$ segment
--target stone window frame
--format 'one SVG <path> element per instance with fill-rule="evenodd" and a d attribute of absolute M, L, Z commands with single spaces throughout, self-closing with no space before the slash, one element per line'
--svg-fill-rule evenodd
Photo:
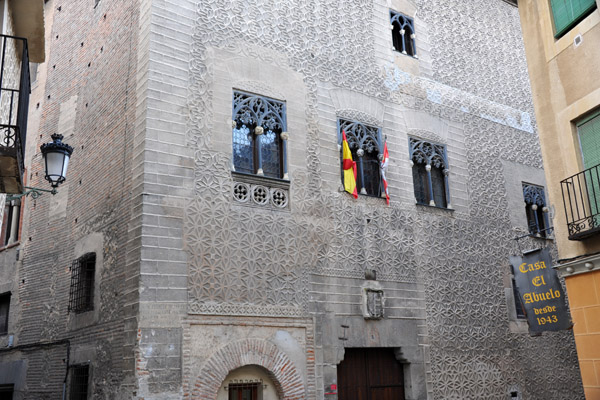
<path fill-rule="evenodd" d="M 409 136 L 409 157 L 412 170 L 415 200 L 418 205 L 421 205 L 451 210 L 452 208 L 450 195 L 449 178 L 449 166 L 447 152 L 447 145 L 419 138 L 413 136 Z M 430 199 L 420 199 L 417 194 L 417 185 L 415 181 L 415 177 L 419 177 L 424 181 L 426 185 L 424 196 L 428 196 Z M 442 181 L 438 178 L 434 187 L 434 180 L 431 173 L 433 169 L 441 171 L 442 177 Z M 441 190 L 442 205 L 438 205 L 435 200 L 436 196 L 440 197 Z M 424 164 L 424 169 L 418 166 Z"/>
<path fill-rule="evenodd" d="M 374 197 L 381 197 L 385 195 L 383 190 L 381 170 L 379 165 L 383 156 L 383 150 L 382 129 L 372 124 L 364 123 L 357 120 L 341 117 L 337 118 L 338 141 L 340 152 L 340 165 L 342 185 L 344 180 L 342 161 L 343 161 L 342 150 L 342 131 L 345 131 L 349 147 L 352 153 L 353 160 L 356 161 L 357 173 L 357 190 L 359 194 Z M 378 164 L 377 173 L 379 182 L 377 191 L 373 193 L 369 193 L 365 186 L 372 186 L 372 178 L 369 185 L 365 185 L 365 168 L 363 160 L 367 153 L 376 153 L 376 160 Z M 350 127 L 350 130 L 345 129 Z M 375 160 L 368 160 L 371 162 Z"/>
<path fill-rule="evenodd" d="M 418 59 L 416 41 L 415 23 L 414 19 L 404 14 L 391 9 L 390 10 L 390 29 L 392 33 L 392 46 L 393 50 L 402 54 Z"/>
<path fill-rule="evenodd" d="M 280 180 L 289 180 L 287 161 L 287 141 L 289 137 L 287 130 L 287 106 L 286 101 L 234 88 L 232 92 L 232 171 L 242 174 Z M 252 169 L 251 173 L 237 170 L 234 153 L 236 144 L 235 139 L 235 131 L 243 127 L 248 129 L 248 134 L 252 136 Z M 265 127 L 276 134 L 279 154 L 279 172 L 277 177 L 265 176 L 263 166 L 262 138 L 265 133 Z"/>

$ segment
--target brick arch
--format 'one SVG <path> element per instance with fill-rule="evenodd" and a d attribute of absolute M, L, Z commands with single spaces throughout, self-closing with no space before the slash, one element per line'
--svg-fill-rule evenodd
<path fill-rule="evenodd" d="M 288 356 L 271 343 L 267 341 L 258 339 L 247 339 L 230 343 L 220 349 L 205 362 L 198 375 L 192 393 L 191 399 L 205 400 L 216 399 L 220 386 L 230 372 L 244 366 L 255 365 L 266 369 L 275 386 L 277 393 L 281 400 L 300 400 L 305 399 L 305 388 L 300 373 Z"/>

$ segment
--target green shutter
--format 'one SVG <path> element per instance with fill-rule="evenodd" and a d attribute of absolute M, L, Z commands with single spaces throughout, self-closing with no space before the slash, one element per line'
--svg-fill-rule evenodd
<path fill-rule="evenodd" d="M 596 8 L 596 0 L 551 0 L 551 5 L 553 14 L 555 30 L 555 37 L 559 37 L 567 31 L 584 17 L 592 10 Z"/>
<path fill-rule="evenodd" d="M 590 211 L 592 215 L 600 214 L 599 203 L 600 205 L 600 169 L 587 170 L 600 164 L 600 112 L 593 115 L 582 120 L 577 124 L 584 167 L 586 171 L 583 175 L 583 180 L 587 189 Z"/>
<path fill-rule="evenodd" d="M 579 135 L 582 154 L 583 156 L 584 168 L 587 169 L 600 164 L 600 112 L 590 117 L 583 120 L 577 126 Z"/>

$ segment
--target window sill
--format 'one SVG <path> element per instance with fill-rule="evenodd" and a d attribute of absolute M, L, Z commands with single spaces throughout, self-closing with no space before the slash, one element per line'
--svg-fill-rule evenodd
<path fill-rule="evenodd" d="M 251 183 L 261 183 L 265 184 L 269 186 L 275 186 L 283 188 L 289 188 L 290 184 L 290 180 L 285 179 L 262 176 L 254 174 L 249 174 L 235 171 L 231 171 L 232 176 L 234 181 L 238 182 Z"/>
<path fill-rule="evenodd" d="M 422 207 L 428 209 L 432 209 L 441 210 L 452 213 L 455 211 L 454 209 L 442 207 L 427 205 L 429 204 L 418 203 L 414 203 L 417 205 L 415 206 Z"/>
<path fill-rule="evenodd" d="M 8 245 L 1 247 L 0 248 L 0 252 L 19 246 L 20 242 L 18 241 L 13 243 L 12 243 Z"/>

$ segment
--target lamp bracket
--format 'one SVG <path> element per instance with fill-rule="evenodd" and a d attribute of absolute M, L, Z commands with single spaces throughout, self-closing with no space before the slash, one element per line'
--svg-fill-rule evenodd
<path fill-rule="evenodd" d="M 57 192 L 56 188 L 52 188 L 51 190 L 32 187 L 27 187 L 26 185 L 25 189 L 30 189 L 20 194 L 7 194 L 6 201 L 10 201 L 19 199 L 23 197 L 26 197 L 30 195 L 33 199 L 37 199 L 39 197 L 45 192 L 55 195 Z"/>

